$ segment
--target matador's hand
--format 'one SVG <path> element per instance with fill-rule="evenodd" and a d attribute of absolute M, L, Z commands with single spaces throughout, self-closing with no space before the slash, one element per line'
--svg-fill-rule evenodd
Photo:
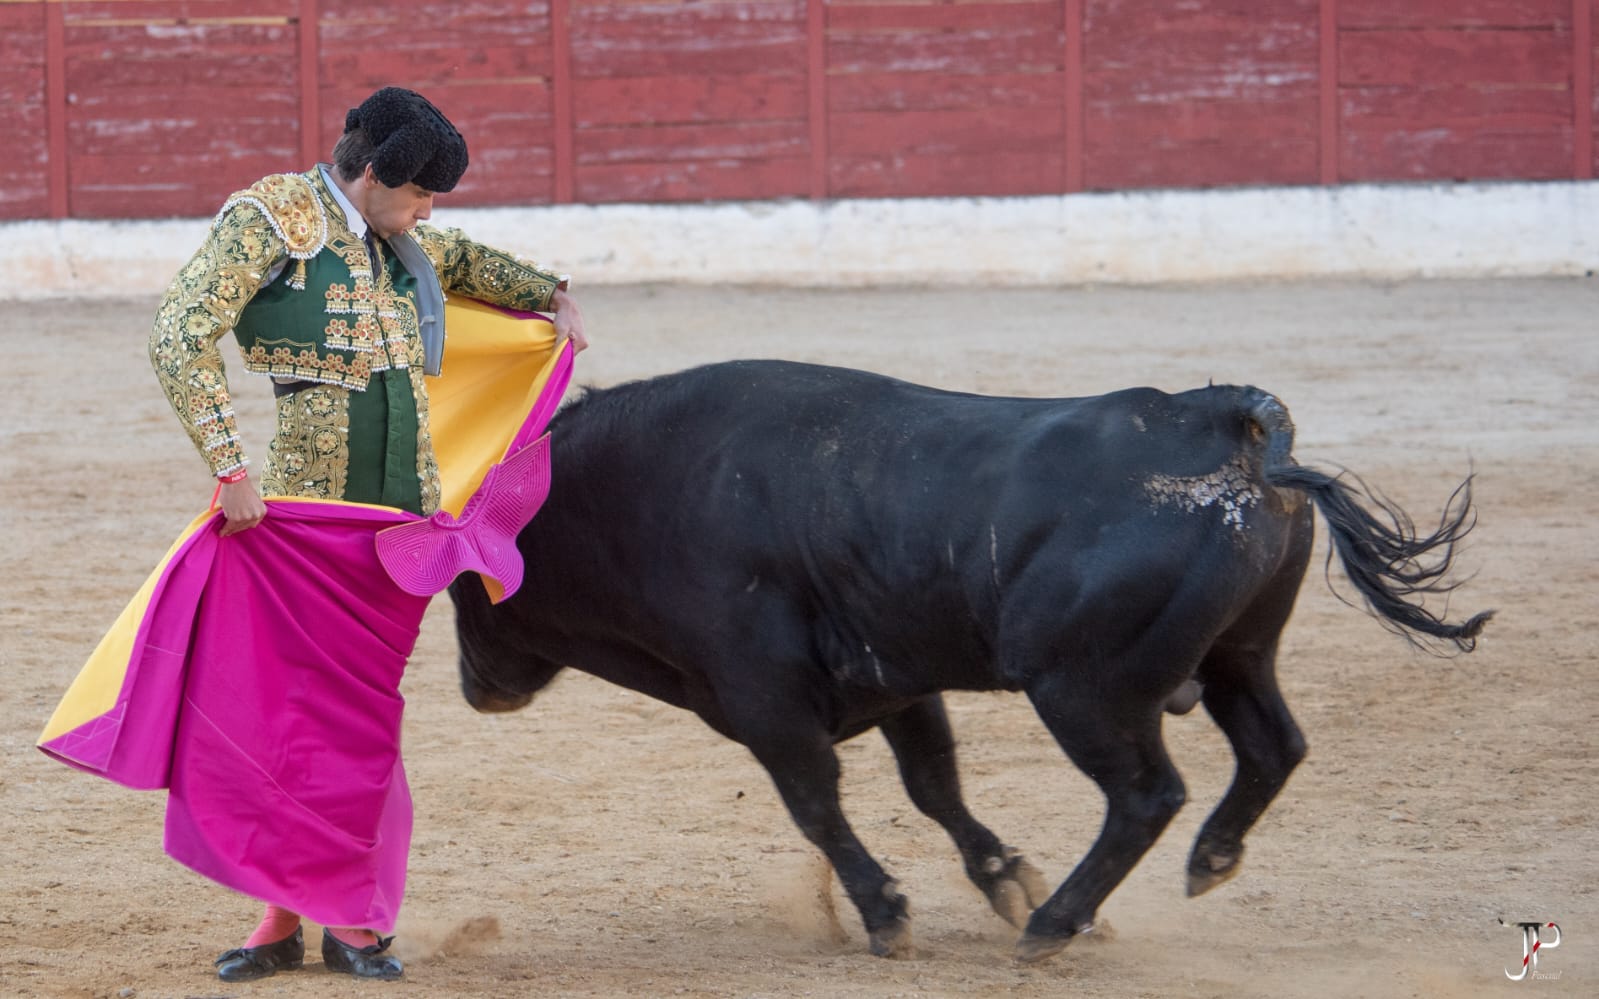
<path fill-rule="evenodd" d="M 557 289 L 552 293 L 551 304 L 555 310 L 552 321 L 557 335 L 557 348 L 563 340 L 571 339 L 575 354 L 587 348 L 588 344 L 584 330 L 583 318 L 576 302 L 565 290 Z"/>
<path fill-rule="evenodd" d="M 267 507 L 250 478 L 246 477 L 236 482 L 221 484 L 217 500 L 226 520 L 219 534 L 224 537 L 258 525 L 267 516 Z"/>

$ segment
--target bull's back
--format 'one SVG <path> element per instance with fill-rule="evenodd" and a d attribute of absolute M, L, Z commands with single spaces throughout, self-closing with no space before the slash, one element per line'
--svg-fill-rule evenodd
<path fill-rule="evenodd" d="M 604 628 L 657 637 L 675 655 L 692 656 L 692 646 L 745 640 L 802 645 L 832 659 L 835 673 L 891 678 L 896 662 L 916 662 L 917 682 L 959 687 L 984 682 L 957 674 L 969 663 L 993 655 L 1007 620 L 1058 612 L 1063 600 L 1094 607 L 1093 586 L 1112 586 L 1107 567 L 1155 591 L 1175 588 L 1195 561 L 1234 559 L 1236 545 L 1217 530 L 1224 508 L 1205 506 L 1220 475 L 1249 474 L 1248 390 L 1217 388 L 1176 395 L 1139 388 L 1091 398 L 1034 399 L 982 396 L 932 389 L 861 371 L 780 361 L 739 361 L 589 392 L 552 421 L 554 481 L 549 501 L 523 537 L 529 561 L 569 567 L 548 583 L 548 596 L 567 614 L 611 615 Z M 745 637 L 727 618 L 749 624 Z"/>

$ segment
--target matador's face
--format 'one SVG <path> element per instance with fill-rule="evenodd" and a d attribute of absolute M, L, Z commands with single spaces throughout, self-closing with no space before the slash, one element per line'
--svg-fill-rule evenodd
<path fill-rule="evenodd" d="M 378 180 L 368 164 L 361 183 L 364 204 L 357 205 L 368 225 L 381 237 L 387 239 L 401 232 L 409 231 L 420 222 L 430 218 L 435 193 L 410 182 L 399 187 L 389 187 Z"/>

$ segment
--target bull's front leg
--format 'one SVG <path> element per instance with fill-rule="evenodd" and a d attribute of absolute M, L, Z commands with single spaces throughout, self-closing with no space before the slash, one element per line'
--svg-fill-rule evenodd
<path fill-rule="evenodd" d="M 845 891 L 861 915 L 873 955 L 890 957 L 910 956 L 913 950 L 907 898 L 898 892 L 896 884 L 859 841 L 843 815 L 838 792 L 840 764 L 826 733 L 820 727 L 800 738 L 775 738 L 771 727 L 747 745 L 770 774 L 790 814 L 804 835 L 825 854 Z"/>
<path fill-rule="evenodd" d="M 961 854 L 968 877 L 983 893 L 995 912 L 1020 930 L 1034 909 L 1049 893 L 1042 874 L 1020 852 L 1006 846 L 968 811 L 961 791 L 954 738 L 941 695 L 931 695 L 881 722 L 879 726 L 896 757 L 904 784 L 915 807 L 944 828 Z"/>
<path fill-rule="evenodd" d="M 1020 961 L 1037 961 L 1059 952 L 1073 937 L 1092 930 L 1099 906 L 1149 849 L 1185 801 L 1185 789 L 1164 748 L 1160 735 L 1162 702 L 1122 706 L 1073 688 L 1060 677 L 1041 678 L 1028 692 L 1043 721 L 1073 762 L 1098 783 L 1108 801 L 1104 827 L 1088 853 L 1049 899 L 1033 913 L 1015 954 Z"/>

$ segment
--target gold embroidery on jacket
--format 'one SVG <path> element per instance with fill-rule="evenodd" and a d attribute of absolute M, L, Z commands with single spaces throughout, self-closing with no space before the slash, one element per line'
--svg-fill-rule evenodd
<path fill-rule="evenodd" d="M 442 498 L 442 487 L 439 470 L 431 439 L 428 395 L 424 382 L 424 368 L 421 357 L 417 356 L 408 371 L 414 396 L 417 404 L 417 470 L 420 486 L 420 512 L 428 517 L 438 509 Z M 422 350 L 418 341 L 415 350 L 419 356 Z"/>
<path fill-rule="evenodd" d="M 237 202 L 216 217 L 206 241 L 172 279 L 149 337 L 149 355 L 162 388 L 189 435 L 215 475 L 228 473 L 246 466 L 218 340 L 237 323 L 238 316 L 262 284 L 266 271 L 283 252 L 283 243 L 271 221 L 254 202 Z"/>
<path fill-rule="evenodd" d="M 322 386 L 279 398 L 279 434 L 270 447 L 263 493 L 339 497 L 346 483 L 348 390 L 365 388 L 373 370 L 408 368 L 418 416 L 417 473 L 421 481 L 423 512 L 436 510 L 440 495 L 437 466 L 432 450 L 419 321 L 414 300 L 396 292 L 385 269 L 374 285 L 368 248 L 337 209 L 318 171 L 303 175 L 274 175 L 231 197 L 215 219 L 207 239 L 169 285 L 150 337 L 149 352 L 161 385 L 193 441 L 215 474 L 228 473 L 246 465 L 217 339 L 232 330 L 269 273 L 287 257 L 298 262 L 285 283 L 304 291 L 306 263 L 326 249 L 350 271 L 349 283 L 337 279 L 326 297 L 321 344 L 314 328 L 281 331 L 299 340 L 260 338 L 244 355 L 245 367 L 253 372 L 317 382 Z M 473 242 L 457 229 L 439 229 L 423 224 L 412 233 L 436 269 L 445 293 L 465 295 L 515 309 L 547 310 L 560 277 L 502 252 Z M 312 392 L 324 394 L 314 407 L 303 400 Z"/>
<path fill-rule="evenodd" d="M 342 499 L 346 485 L 349 463 L 348 437 L 349 427 L 349 389 L 333 385 L 319 385 L 280 397 L 277 401 L 277 432 L 269 446 L 268 462 L 261 481 L 261 494 L 330 499 Z"/>
<path fill-rule="evenodd" d="M 445 291 L 516 309 L 535 311 L 549 309 L 551 296 L 560 282 L 560 277 L 502 251 L 473 242 L 457 228 L 436 228 L 422 223 L 413 232 L 413 236 L 435 266 Z"/>
<path fill-rule="evenodd" d="M 218 213 L 219 219 L 239 203 L 252 204 L 260 210 L 284 245 L 288 256 L 300 260 L 310 259 L 320 252 L 328 237 L 328 216 L 320 198 L 307 178 L 298 174 L 276 174 L 263 179 L 245 191 L 231 197 Z"/>

